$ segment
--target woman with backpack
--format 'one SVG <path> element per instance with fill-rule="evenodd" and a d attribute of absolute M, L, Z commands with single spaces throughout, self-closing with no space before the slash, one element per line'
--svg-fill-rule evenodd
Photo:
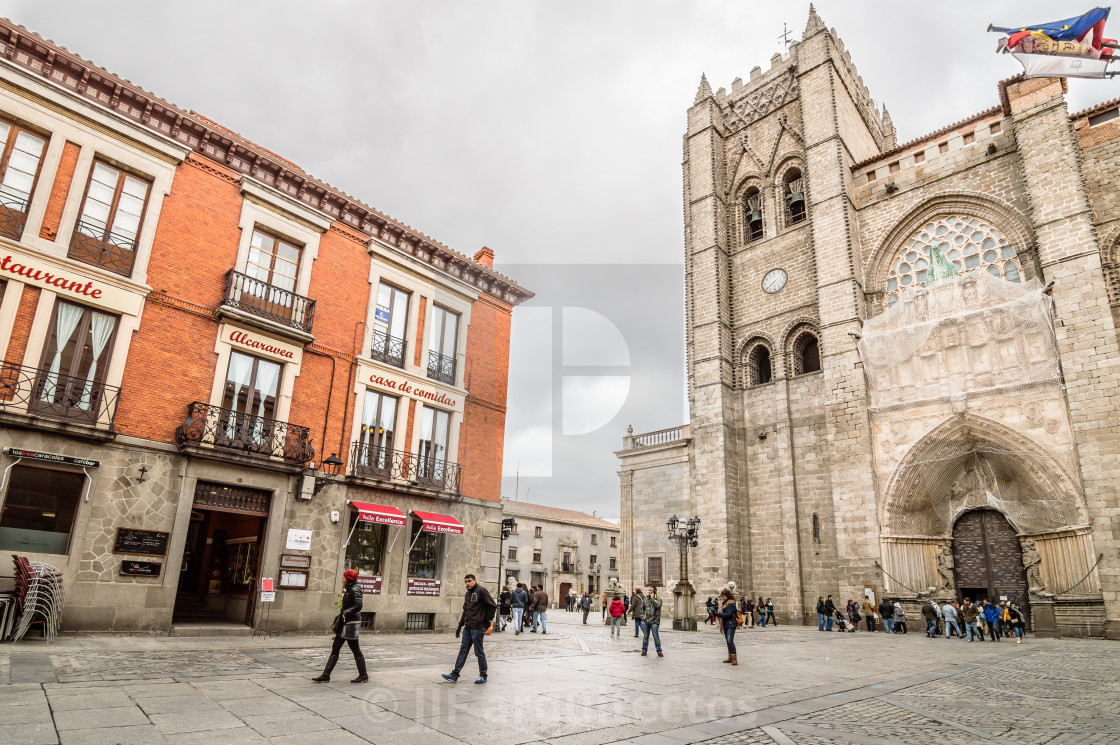
<path fill-rule="evenodd" d="M 731 590 L 724 588 L 720 594 L 720 604 L 718 612 L 728 651 L 728 658 L 722 662 L 737 665 L 737 656 L 734 641 L 735 630 L 742 621 L 738 608 L 738 604 Z"/>

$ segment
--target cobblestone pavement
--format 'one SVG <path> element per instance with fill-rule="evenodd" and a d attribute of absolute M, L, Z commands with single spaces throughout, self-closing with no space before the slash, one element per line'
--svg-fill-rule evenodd
<path fill-rule="evenodd" d="M 350 685 L 355 670 L 346 650 L 330 685 L 310 682 L 326 658 L 326 638 L 214 639 L 135 637 L 66 638 L 51 644 L 35 640 L 0 647 L 0 744 L 122 745 L 213 743 L 429 745 L 546 743 L 584 745 L 625 741 L 637 745 L 790 745 L 865 745 L 869 743 L 1077 745 L 1120 742 L 1120 648 L 1114 642 L 1028 639 L 1023 645 L 931 640 L 922 635 L 824 634 L 803 626 L 742 630 L 737 637 L 740 666 L 725 665 L 723 641 L 710 626 L 695 634 L 663 632 L 665 658 L 641 657 L 632 629 L 618 641 L 599 623 L 579 624 L 578 615 L 553 611 L 548 635 L 496 633 L 487 640 L 490 680 L 485 686 L 474 686 L 475 661 L 469 661 L 457 686 L 440 680 L 452 665 L 459 643 L 449 634 L 365 636 L 362 641 L 373 681 L 365 685 Z"/>

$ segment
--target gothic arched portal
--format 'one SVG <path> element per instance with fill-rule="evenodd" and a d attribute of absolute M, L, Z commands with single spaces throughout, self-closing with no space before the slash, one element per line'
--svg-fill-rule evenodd
<path fill-rule="evenodd" d="M 1028 583 L 1023 563 L 1021 546 L 1015 531 L 1004 515 L 996 510 L 981 509 L 965 512 L 955 521 L 952 533 L 952 551 L 958 602 L 968 596 L 976 603 L 986 598 L 997 604 L 1002 599 L 1017 603 L 1024 616 L 1028 618 Z"/>

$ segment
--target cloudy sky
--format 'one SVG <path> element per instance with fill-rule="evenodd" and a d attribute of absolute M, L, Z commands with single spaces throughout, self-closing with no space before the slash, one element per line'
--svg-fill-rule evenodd
<path fill-rule="evenodd" d="M 687 419 L 684 397 L 681 135 L 702 71 L 716 88 L 726 87 L 778 52 L 784 23 L 798 39 L 807 18 L 808 2 L 621 0 L 511 1 L 380 0 L 133 2 L 30 0 L 0 3 L 3 15 L 186 109 L 194 109 L 284 156 L 332 184 L 465 253 L 493 247 L 499 267 L 538 295 L 515 312 L 504 492 L 524 499 L 618 517 L 617 450 L 628 423 L 639 432 L 680 425 Z M 1085 12 L 1090 2 L 902 2 L 822 0 L 815 5 L 826 24 L 837 29 L 877 102 L 886 102 L 903 142 L 997 104 L 996 82 L 1019 71 L 1012 58 L 994 55 L 997 35 L 984 32 L 989 22 L 1010 26 L 1052 20 Z M 1120 94 L 1120 81 L 1071 81 L 1070 106 L 1074 111 Z"/>

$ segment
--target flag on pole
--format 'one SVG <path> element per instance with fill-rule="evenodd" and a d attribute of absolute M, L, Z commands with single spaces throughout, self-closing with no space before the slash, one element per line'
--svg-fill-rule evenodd
<path fill-rule="evenodd" d="M 1101 79 L 1117 74 L 1107 69 L 1117 47 L 1116 39 L 1104 38 L 1104 26 L 1109 14 L 1110 8 L 1095 8 L 1079 16 L 1052 22 L 1014 27 L 997 27 L 989 24 L 988 30 L 1007 34 L 1000 39 L 998 51 L 1011 54 L 1024 66 L 1024 77 L 1072 77 Z"/>

